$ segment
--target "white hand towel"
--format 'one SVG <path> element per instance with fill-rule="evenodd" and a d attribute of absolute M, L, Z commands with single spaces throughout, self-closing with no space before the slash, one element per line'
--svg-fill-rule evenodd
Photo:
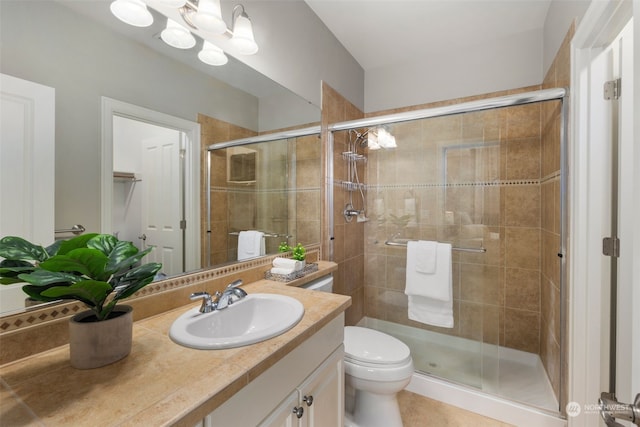
<path fill-rule="evenodd" d="M 261 256 L 265 254 L 264 233 L 253 230 L 241 231 L 238 238 L 238 260 L 242 260 Z"/>
<path fill-rule="evenodd" d="M 292 273 L 296 270 L 286 268 L 274 267 L 269 271 L 273 274 L 283 275 L 287 275 Z"/>
<path fill-rule="evenodd" d="M 408 296 L 408 315 L 409 319 L 423 323 L 441 327 L 450 328 L 454 328 L 454 322 L 452 306 L 452 301 L 440 301 L 429 298 L 417 296 Z"/>
<path fill-rule="evenodd" d="M 405 294 L 408 294 L 408 315 L 409 319 L 436 326 L 451 328 L 455 325 L 453 315 L 451 248 L 450 244 L 437 243 L 436 271 L 432 274 L 419 273 L 416 269 L 416 250 L 409 251 L 408 245 Z"/>
<path fill-rule="evenodd" d="M 294 271 L 298 271 L 304 269 L 304 263 L 300 261 L 292 259 L 285 258 L 279 257 L 275 257 L 272 263 L 273 267 L 280 268 L 291 269 Z"/>
<path fill-rule="evenodd" d="M 411 261 L 415 263 L 415 270 L 420 273 L 429 274 L 434 274 L 436 271 L 436 266 L 438 242 L 432 241 L 409 241 L 407 245 L 407 257 L 411 256 L 415 258 Z"/>
<path fill-rule="evenodd" d="M 407 249 L 406 280 L 405 294 L 432 298 L 436 300 L 445 301 L 451 300 L 452 290 L 451 257 L 451 245 L 447 243 L 439 243 L 435 242 L 436 249 L 433 253 L 427 253 L 427 250 L 433 246 L 425 243 L 434 243 L 434 242 L 409 242 Z M 429 271 L 430 264 L 432 260 L 435 265 L 435 271 L 431 274 L 426 274 L 421 271 Z"/>

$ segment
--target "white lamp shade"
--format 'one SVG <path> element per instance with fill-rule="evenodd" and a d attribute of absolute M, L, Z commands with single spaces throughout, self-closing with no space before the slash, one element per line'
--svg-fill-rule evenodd
<path fill-rule="evenodd" d="M 250 55 L 255 54 L 258 50 L 258 46 L 255 41 L 251 21 L 243 12 L 236 18 L 233 29 L 233 34 L 231 41 L 241 54 Z"/>
<path fill-rule="evenodd" d="M 112 14 L 122 21 L 130 25 L 138 27 L 145 27 L 150 26 L 153 22 L 153 17 L 144 3 L 140 0 L 116 0 L 111 3 L 110 8 Z"/>
<path fill-rule="evenodd" d="M 203 62 L 209 65 L 215 66 L 219 66 L 224 65 L 228 62 L 228 58 L 224 53 L 222 49 L 205 40 L 203 46 L 202 50 L 198 54 L 198 58 Z"/>
<path fill-rule="evenodd" d="M 168 7 L 176 8 L 180 8 L 186 4 L 186 0 L 158 0 L 159 2 Z"/>
<path fill-rule="evenodd" d="M 198 4 L 198 10 L 193 17 L 194 24 L 200 29 L 209 33 L 222 34 L 227 30 L 226 24 L 222 18 L 221 9 L 219 0 L 200 0 Z"/>
<path fill-rule="evenodd" d="M 161 33 L 161 39 L 170 46 L 181 49 L 189 49 L 195 46 L 196 41 L 192 34 L 184 27 L 169 18 L 167 21 L 167 26 Z"/>

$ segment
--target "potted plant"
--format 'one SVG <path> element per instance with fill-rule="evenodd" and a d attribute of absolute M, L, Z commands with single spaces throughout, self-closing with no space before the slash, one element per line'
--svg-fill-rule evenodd
<path fill-rule="evenodd" d="M 279 246 L 279 252 L 285 252 L 292 251 L 292 258 L 298 261 L 304 262 L 306 257 L 306 250 L 303 245 L 299 243 L 294 247 L 289 246 L 286 242 L 281 242 Z"/>
<path fill-rule="evenodd" d="M 90 309 L 72 316 L 70 323 L 70 344 L 71 364 L 78 369 L 87 369 L 107 365 L 123 358 L 129 354 L 131 347 L 132 325 L 132 307 L 125 305 L 117 305 L 120 301 L 134 294 L 152 281 L 161 267 L 160 263 L 137 264 L 152 250 L 139 251 L 131 242 L 121 241 L 114 236 L 105 234 L 86 234 L 66 240 L 61 240 L 46 248 L 29 242 L 19 237 L 9 236 L 0 239 L 0 257 L 4 258 L 0 263 L 0 284 L 27 283 L 22 289 L 30 298 L 40 301 L 53 301 L 63 299 L 82 301 Z"/>

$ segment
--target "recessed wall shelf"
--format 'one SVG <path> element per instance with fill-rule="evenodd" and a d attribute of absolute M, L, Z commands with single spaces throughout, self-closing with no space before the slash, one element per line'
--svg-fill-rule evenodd
<path fill-rule="evenodd" d="M 140 178 L 136 176 L 136 174 L 132 172 L 128 172 L 114 171 L 113 173 L 113 177 L 115 181 L 134 182 L 138 182 L 142 180 Z"/>

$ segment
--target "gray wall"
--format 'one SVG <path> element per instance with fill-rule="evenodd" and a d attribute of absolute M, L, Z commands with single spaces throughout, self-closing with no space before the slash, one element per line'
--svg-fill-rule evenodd
<path fill-rule="evenodd" d="M 131 44 L 124 38 L 94 23 L 78 19 L 69 9 L 51 1 L 1 1 L 0 6 L 1 72 L 56 88 L 56 228 L 67 228 L 74 224 L 81 224 L 91 231 L 100 231 L 101 96 L 105 96 L 190 120 L 195 121 L 199 112 L 252 129 L 258 129 L 258 99 L 244 92 L 215 80 L 176 61 L 170 60 L 139 44 Z"/>
<path fill-rule="evenodd" d="M 273 80 L 318 106 L 320 105 L 321 81 L 325 81 L 360 109 L 364 109 L 364 72 L 362 68 L 308 6 L 303 0 L 249 0 L 242 2 L 252 21 L 256 38 L 260 47 L 259 53 L 254 56 L 240 57 L 239 59 Z M 223 14 L 227 13 L 237 1 L 222 1 Z"/>

